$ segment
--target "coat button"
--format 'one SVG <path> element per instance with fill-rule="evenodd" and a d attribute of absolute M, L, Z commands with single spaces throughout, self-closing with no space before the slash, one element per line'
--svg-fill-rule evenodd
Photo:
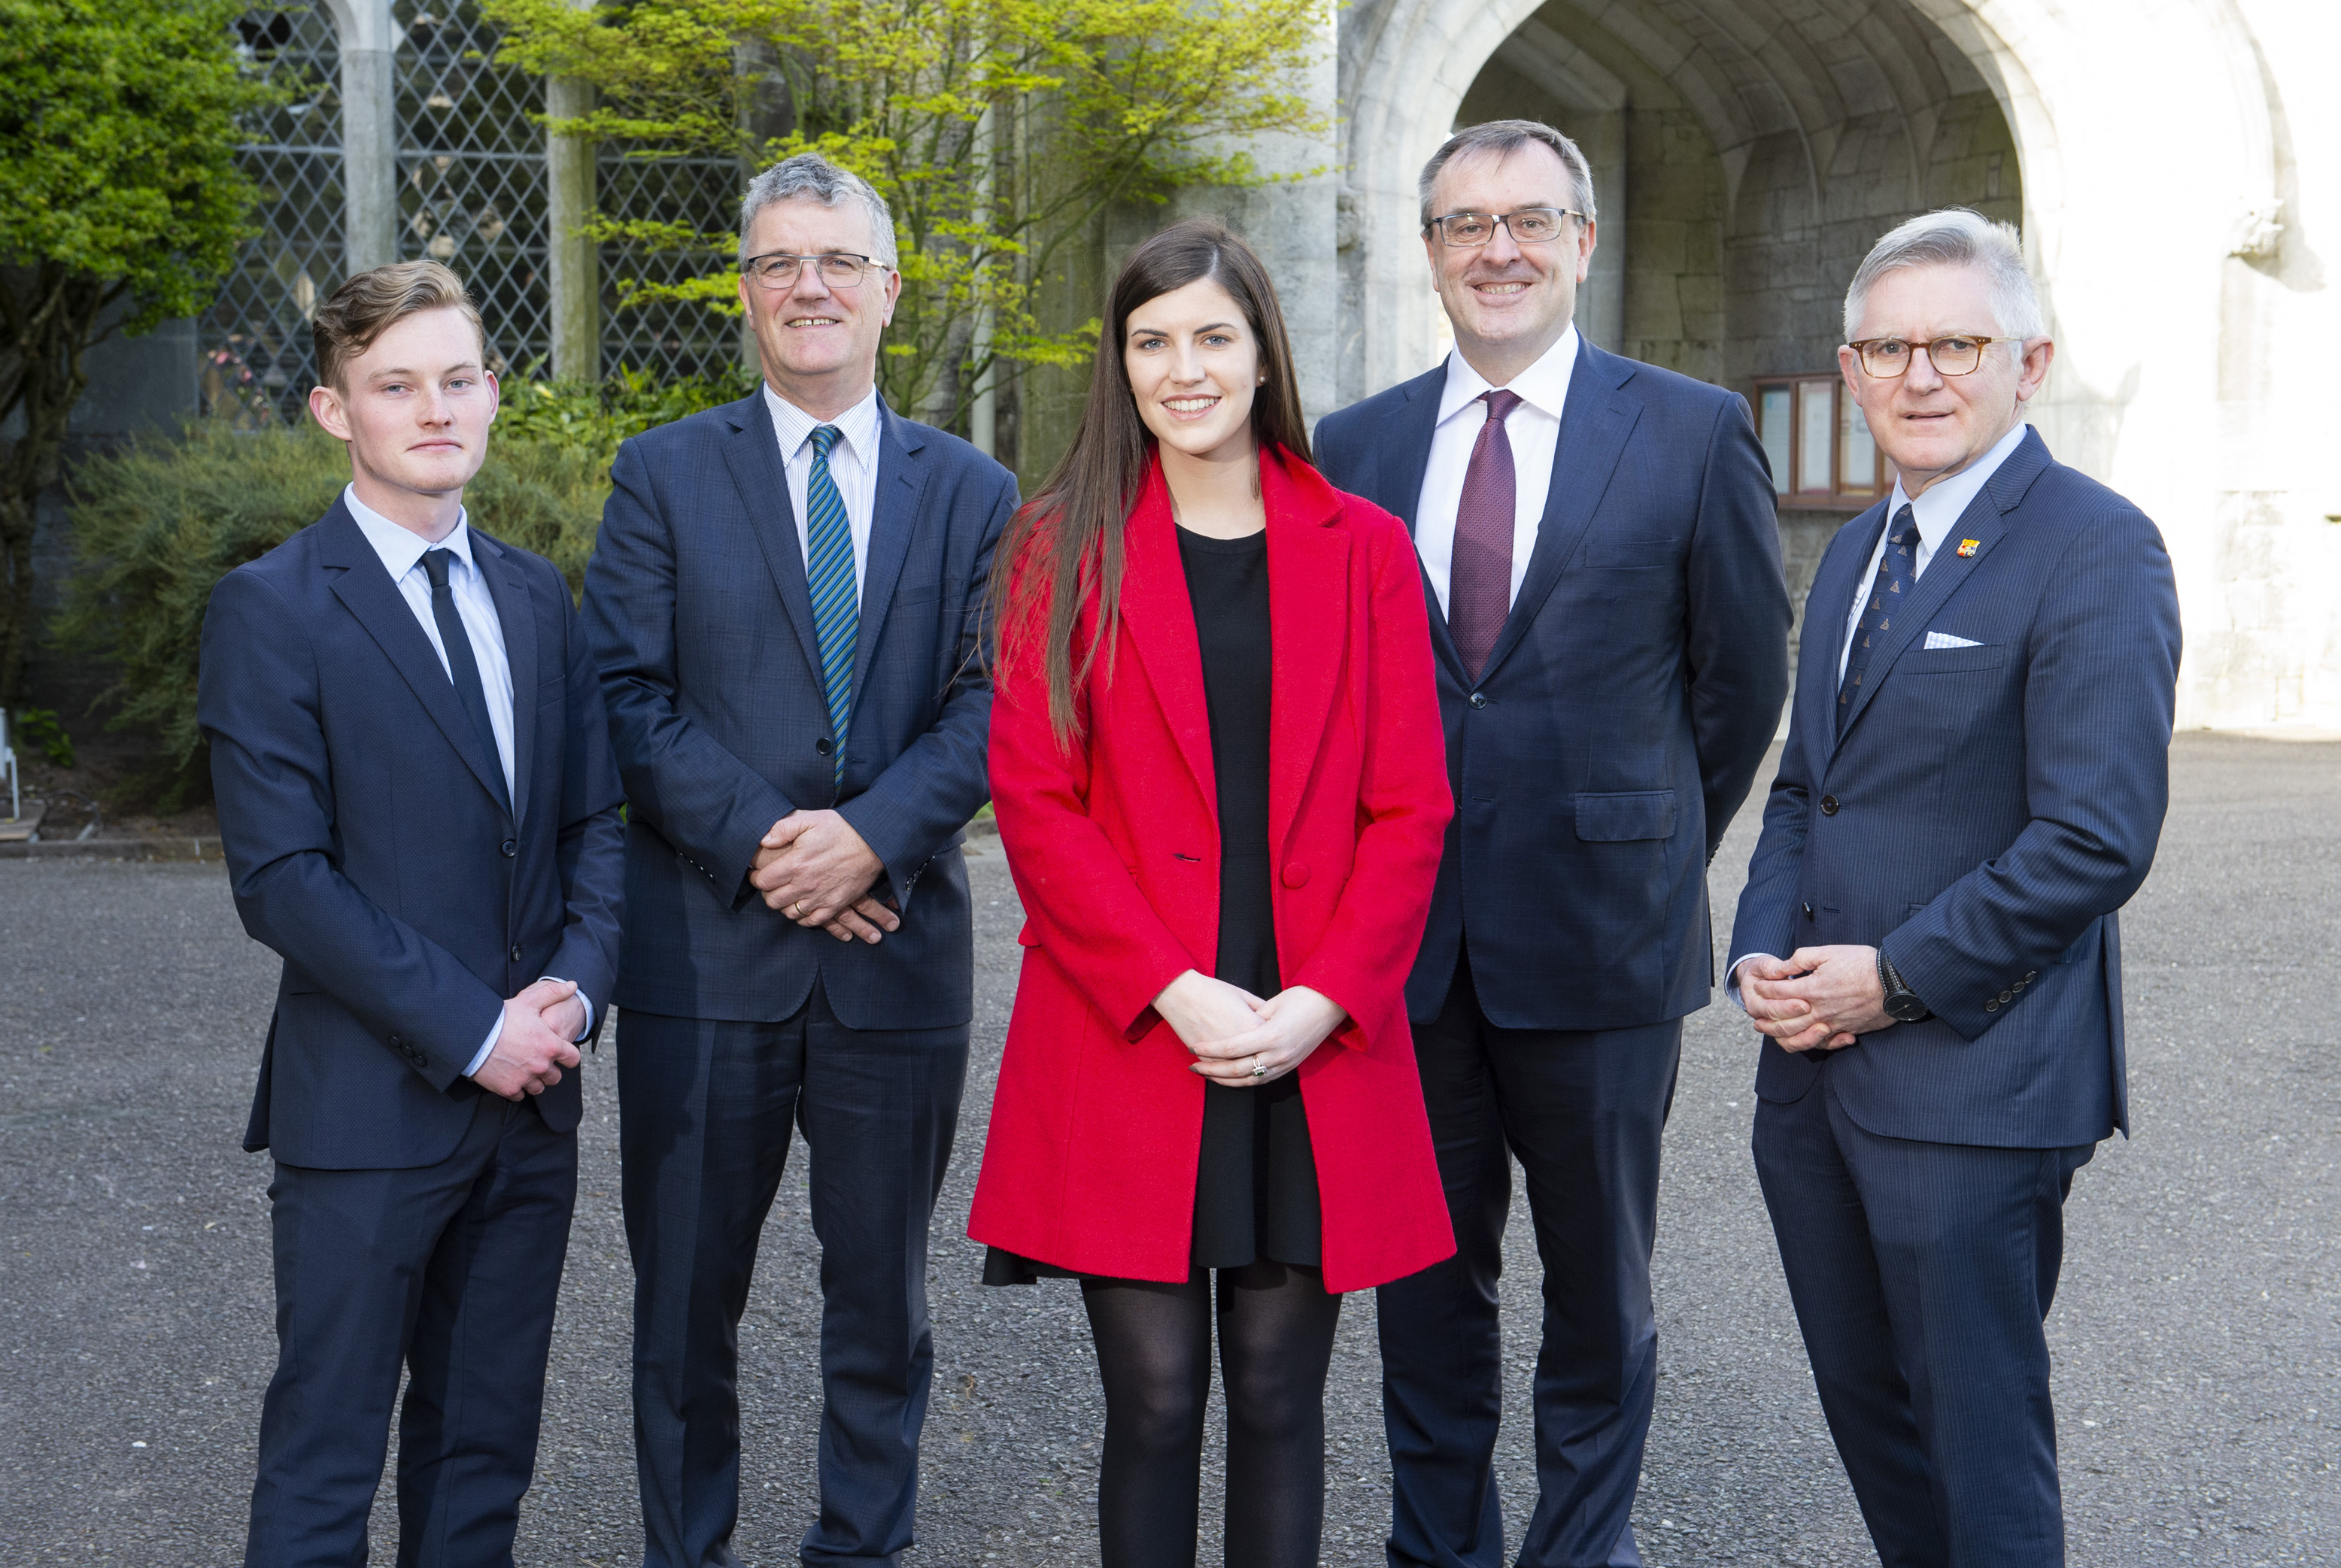
<path fill-rule="evenodd" d="M 816 739 L 814 749 L 819 755 L 825 757 L 832 755 L 834 750 L 834 743 L 828 736 Z"/>
<path fill-rule="evenodd" d="M 510 949 L 510 961 L 516 964 L 522 960 L 522 948 L 516 945 Z"/>
<path fill-rule="evenodd" d="M 1839 809 L 1839 801 L 1832 795 L 1824 795 L 1819 803 L 1821 811 L 1826 816 L 1835 816 Z"/>
<path fill-rule="evenodd" d="M 506 858 L 513 858 L 516 856 L 516 840 L 507 839 L 500 846 L 502 855 Z"/>
<path fill-rule="evenodd" d="M 1475 691 L 1469 695 L 1468 700 L 1470 707 L 1476 710 L 1485 708 L 1488 704 L 1488 700 L 1484 693 Z"/>
<path fill-rule="evenodd" d="M 1983 1009 L 1987 1012 L 1993 1012 L 1998 1009 L 1999 1003 L 1993 1000 L 1987 1000 L 1983 1006 Z"/>
<path fill-rule="evenodd" d="M 2013 1000 L 2013 992 L 2005 991 L 1999 994 L 1998 1000 L 2000 1004 L 2005 1005 Z"/>
<path fill-rule="evenodd" d="M 1304 862 L 1296 861 L 1286 864 L 1281 874 L 1282 884 L 1288 888 L 1296 889 L 1306 887 L 1310 876 L 1310 868 Z"/>

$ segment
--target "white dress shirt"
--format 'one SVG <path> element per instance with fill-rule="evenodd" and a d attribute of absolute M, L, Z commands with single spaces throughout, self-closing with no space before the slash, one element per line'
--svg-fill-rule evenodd
<path fill-rule="evenodd" d="M 1543 355 L 1507 387 L 1522 400 L 1506 419 L 1506 433 L 1512 452 L 1516 485 L 1514 534 L 1508 603 L 1517 597 L 1530 559 L 1547 502 L 1564 408 L 1580 339 L 1573 323 Z M 1486 422 L 1487 404 L 1478 400 L 1493 386 L 1456 351 L 1449 354 L 1433 437 L 1418 501 L 1414 539 L 1429 581 L 1444 615 L 1449 610 L 1449 583 L 1458 511 L 1472 450 Z"/>
<path fill-rule="evenodd" d="M 881 420 L 875 386 L 859 402 L 833 421 L 818 421 L 777 394 L 767 382 L 762 389 L 784 464 L 790 501 L 801 550 L 809 557 L 810 544 L 807 493 L 813 458 L 812 432 L 824 422 L 836 427 L 842 438 L 831 447 L 829 471 L 846 509 L 852 540 L 857 604 L 864 584 L 876 490 Z"/>
<path fill-rule="evenodd" d="M 1894 531 L 1893 521 L 1906 504 L 1910 506 L 1921 537 L 1913 562 L 1913 582 L 1919 579 L 1960 517 L 1998 468 L 2022 443 L 2030 427 L 2021 421 L 1969 468 L 1928 488 L 1913 501 L 1907 494 L 1898 477 L 1887 504 L 1886 523 L 1858 581 L 1859 590 L 1852 596 L 1840 648 L 1838 678 L 1841 684 L 1853 640 L 1885 551 Z M 1738 966 L 1751 957 L 1778 957 L 1744 952 L 1731 959 L 1726 970 L 1726 993 L 1731 1001 L 1746 1009 L 1737 978 Z"/>
<path fill-rule="evenodd" d="M 373 510 L 358 498 L 354 484 L 344 488 L 344 502 L 410 608 L 453 683 L 453 673 L 432 606 L 433 585 L 421 560 L 427 551 L 443 547 L 454 555 L 449 572 L 451 593 L 479 670 L 488 713 L 509 798 L 517 799 L 514 758 L 514 708 L 512 676 L 500 619 L 485 580 L 472 554 L 467 513 L 460 511 L 454 529 L 436 544 Z M 501 1013 L 464 1073 L 468 1077 L 483 1067 L 500 1037 L 503 1022 Z M 580 992 L 589 1034 L 593 1014 L 592 1002 Z"/>

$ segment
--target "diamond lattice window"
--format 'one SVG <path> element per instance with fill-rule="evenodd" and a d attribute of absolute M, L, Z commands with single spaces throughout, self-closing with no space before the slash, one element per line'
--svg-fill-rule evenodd
<path fill-rule="evenodd" d="M 473 4 L 425 5 L 403 0 L 393 8 L 401 36 L 396 57 L 401 256 L 442 260 L 464 278 L 480 306 L 487 332 L 491 368 L 502 374 L 544 374 L 550 350 L 551 307 L 547 258 L 547 174 L 543 131 L 532 117 L 543 113 L 543 81 L 494 58 L 499 30 L 481 18 Z"/>
<path fill-rule="evenodd" d="M 261 194 L 254 218 L 263 232 L 244 243 L 217 298 L 198 321 L 204 411 L 249 422 L 299 420 L 315 371 L 308 322 L 343 276 L 343 137 L 337 40 L 331 18 L 322 5 L 313 9 L 248 11 L 237 23 L 239 53 L 273 81 L 294 85 L 294 101 L 255 116 L 238 160 Z"/>
<path fill-rule="evenodd" d="M 719 253 L 653 252 L 633 244 L 608 244 L 601 248 L 603 373 L 625 368 L 648 369 L 662 376 L 716 374 L 737 362 L 742 349 L 738 322 L 695 303 L 655 302 L 621 307 L 622 282 L 630 279 L 663 285 L 702 274 L 723 258 Z M 598 205 L 603 213 L 623 220 L 645 219 L 690 226 L 702 233 L 728 234 L 735 222 L 744 178 L 737 161 L 715 158 L 635 159 L 605 145 L 598 159 Z"/>

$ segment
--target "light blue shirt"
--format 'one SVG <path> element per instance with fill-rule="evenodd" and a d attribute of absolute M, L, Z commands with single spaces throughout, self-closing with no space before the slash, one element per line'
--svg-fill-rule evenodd
<path fill-rule="evenodd" d="M 824 422 L 838 430 L 840 437 L 829 454 L 829 472 L 846 510 L 852 543 L 857 603 L 864 589 L 876 491 L 881 420 L 875 386 L 858 402 L 833 421 L 819 422 L 765 385 L 763 392 L 782 460 L 800 549 L 810 563 L 808 491 L 813 456 L 812 432 Z"/>
<path fill-rule="evenodd" d="M 477 665 L 509 798 L 517 799 L 514 760 L 514 709 L 512 676 L 500 620 L 490 590 L 472 554 L 467 513 L 461 511 L 453 530 L 435 543 L 371 509 L 358 498 L 354 484 L 344 488 L 343 501 L 414 615 L 453 684 L 453 673 L 433 609 L 431 581 L 421 561 L 429 550 L 445 548 L 455 557 L 448 573 L 452 596 Z M 483 1067 L 501 1035 L 504 1018 L 501 1013 L 464 1073 L 468 1077 Z M 580 991 L 585 1015 L 584 1037 L 592 1032 L 593 1004 Z"/>

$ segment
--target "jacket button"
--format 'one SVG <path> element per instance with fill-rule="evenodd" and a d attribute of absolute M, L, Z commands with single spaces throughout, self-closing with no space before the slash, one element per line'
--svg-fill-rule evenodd
<path fill-rule="evenodd" d="M 1488 700 L 1483 692 L 1475 691 L 1469 695 L 1468 700 L 1470 707 L 1476 710 L 1485 708 L 1488 704 Z"/>
<path fill-rule="evenodd" d="M 1993 1000 L 1987 1000 L 1983 1006 L 1983 1009 L 1987 1012 L 1993 1012 L 1998 1009 L 1999 1002 Z"/>
<path fill-rule="evenodd" d="M 388 1044 L 395 1049 L 404 1052 L 407 1048 L 406 1044 L 402 1037 L 393 1034 L 388 1037 Z"/>
<path fill-rule="evenodd" d="M 500 847 L 502 855 L 507 858 L 513 858 L 516 856 L 516 840 L 507 839 Z"/>
<path fill-rule="evenodd" d="M 2004 1005 L 2013 1000 L 2013 993 L 2008 991 L 2003 991 L 1998 997 L 1998 1002 Z"/>
<path fill-rule="evenodd" d="M 1285 865 L 1281 874 L 1282 884 L 1288 888 L 1296 889 L 1305 887 L 1310 878 L 1310 868 L 1304 862 L 1296 861 Z"/>
<path fill-rule="evenodd" d="M 516 964 L 522 960 L 522 948 L 516 945 L 510 949 L 510 961 Z"/>
<path fill-rule="evenodd" d="M 2024 978 L 2027 982 L 2031 979 L 2037 978 L 2037 971 L 2028 972 Z"/>
<path fill-rule="evenodd" d="M 832 755 L 834 749 L 834 742 L 829 737 L 821 737 L 816 739 L 814 746 L 817 754 L 825 757 Z"/>
<path fill-rule="evenodd" d="M 1835 816 L 1839 809 L 1839 801 L 1832 795 L 1824 795 L 1819 803 L 1821 811 L 1826 816 Z"/>

